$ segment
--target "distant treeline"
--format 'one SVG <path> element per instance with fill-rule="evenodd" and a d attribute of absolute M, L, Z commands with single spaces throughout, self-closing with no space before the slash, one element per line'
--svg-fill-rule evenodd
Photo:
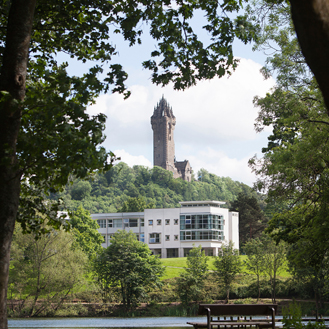
<path fill-rule="evenodd" d="M 118 212 L 129 198 L 143 198 L 148 207 L 161 208 L 169 208 L 179 206 L 180 201 L 214 200 L 225 201 L 228 208 L 237 198 L 240 193 L 256 196 L 263 210 L 265 204 L 262 197 L 256 194 L 248 185 L 235 181 L 228 177 L 220 177 L 203 169 L 198 172 L 196 177 L 190 182 L 185 181 L 179 178 L 174 180 L 172 173 L 159 167 L 155 167 L 151 169 L 143 166 L 134 166 L 131 168 L 126 164 L 121 162 L 105 173 L 97 173 L 88 180 L 84 180 L 72 179 L 71 184 L 68 184 L 62 193 L 50 197 L 56 199 L 60 196 L 64 201 L 63 209 L 74 211 L 80 206 L 93 213 Z"/>

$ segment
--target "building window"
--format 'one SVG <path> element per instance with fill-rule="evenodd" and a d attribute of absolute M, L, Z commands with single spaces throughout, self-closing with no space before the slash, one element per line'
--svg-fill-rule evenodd
<path fill-rule="evenodd" d="M 165 235 L 165 241 L 170 241 L 170 235 Z"/>
<path fill-rule="evenodd" d="M 144 220 L 142 217 L 140 220 L 140 227 L 144 227 Z"/>
<path fill-rule="evenodd" d="M 165 219 L 165 223 L 166 225 L 170 225 L 170 219 Z"/>
<path fill-rule="evenodd" d="M 174 241 L 178 241 L 178 235 L 174 235 Z"/>
<path fill-rule="evenodd" d="M 129 227 L 138 227 L 138 219 L 129 219 Z"/>
<path fill-rule="evenodd" d="M 184 257 L 187 257 L 188 256 L 191 249 L 192 248 L 184 248 Z"/>
<path fill-rule="evenodd" d="M 148 221 L 149 225 L 153 225 L 153 219 L 151 219 Z"/>
<path fill-rule="evenodd" d="M 139 240 L 140 242 L 144 242 L 145 241 L 144 234 L 145 233 L 141 233 L 139 236 Z"/>
<path fill-rule="evenodd" d="M 218 231 L 213 231 L 206 230 L 202 231 L 181 231 L 180 234 L 180 240 L 212 240 L 221 241 L 222 239 L 222 232 Z"/>
<path fill-rule="evenodd" d="M 160 243 L 160 233 L 152 233 L 150 234 L 149 235 L 149 243 L 151 244 L 156 243 Z"/>
<path fill-rule="evenodd" d="M 113 227 L 113 221 L 114 220 L 110 219 L 108 221 L 108 227 L 111 228 Z"/>
<path fill-rule="evenodd" d="M 138 227 L 138 219 L 124 219 L 124 226 L 125 228 L 132 227 Z"/>
<path fill-rule="evenodd" d="M 178 248 L 168 248 L 167 251 L 167 258 L 177 258 L 178 256 Z"/>
<path fill-rule="evenodd" d="M 114 219 L 113 222 L 113 227 L 116 228 L 122 228 L 122 219 Z"/>
<path fill-rule="evenodd" d="M 178 219 L 174 219 L 174 225 L 178 225 Z"/>
<path fill-rule="evenodd" d="M 183 230 L 187 230 L 204 229 L 209 230 L 211 229 L 220 230 L 224 227 L 222 227 L 223 221 L 222 216 L 217 215 L 205 214 L 198 214 L 194 215 L 181 215 L 180 218 L 180 229 Z"/>
<path fill-rule="evenodd" d="M 100 220 L 97 220 L 97 222 L 100 228 L 106 228 L 106 220 L 104 219 Z"/>
<path fill-rule="evenodd" d="M 157 225 L 161 225 L 161 219 L 157 219 Z"/>

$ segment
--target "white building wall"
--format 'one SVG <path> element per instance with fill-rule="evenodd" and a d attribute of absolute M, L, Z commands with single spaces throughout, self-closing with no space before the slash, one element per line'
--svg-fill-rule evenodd
<path fill-rule="evenodd" d="M 223 243 L 227 243 L 233 240 L 235 248 L 239 249 L 239 218 L 236 212 L 232 213 L 226 208 L 221 208 L 218 206 L 225 203 L 214 201 L 193 201 L 191 202 L 182 202 L 182 207 L 178 208 L 152 209 L 145 209 L 144 212 L 122 213 L 92 214 L 91 217 L 96 220 L 100 220 L 100 224 L 104 225 L 104 219 L 106 227 L 100 228 L 99 231 L 104 237 L 103 247 L 107 247 L 110 243 L 110 237 L 119 229 L 131 230 L 138 236 L 140 241 L 146 242 L 153 253 L 163 258 L 170 257 L 183 257 L 194 245 L 197 246 L 201 245 L 208 255 L 212 255 L 216 256 Z M 207 214 L 223 216 L 223 230 L 224 240 L 180 240 L 180 215 Z M 127 226 L 128 219 L 138 219 L 138 227 L 131 227 Z M 121 227 L 114 226 L 114 219 L 117 225 L 121 223 Z"/>
<path fill-rule="evenodd" d="M 152 251 L 156 254 L 160 254 L 163 258 L 167 257 L 166 252 L 168 248 L 179 248 L 180 246 L 179 236 L 180 232 L 179 219 L 179 208 L 167 208 L 163 209 L 144 209 L 145 231 L 145 241 L 149 246 Z M 150 235 L 159 233 L 159 242 L 150 240 Z"/>
<path fill-rule="evenodd" d="M 131 230 L 140 237 L 144 232 L 143 219 L 144 221 L 144 212 L 134 212 L 130 213 L 109 213 L 95 214 L 91 214 L 91 218 L 95 220 L 100 220 L 103 226 L 105 223 L 105 227 L 99 227 L 99 233 L 103 235 L 104 239 L 102 246 L 106 248 L 110 245 L 110 237 L 118 230 Z M 137 227 L 129 227 L 129 223 L 124 223 L 128 219 L 137 219 Z M 121 222 L 121 226 L 114 226 L 120 224 Z"/>
<path fill-rule="evenodd" d="M 237 212 L 231 212 L 229 213 L 230 223 L 230 240 L 234 243 L 234 247 L 235 249 L 239 249 L 239 213 Z"/>

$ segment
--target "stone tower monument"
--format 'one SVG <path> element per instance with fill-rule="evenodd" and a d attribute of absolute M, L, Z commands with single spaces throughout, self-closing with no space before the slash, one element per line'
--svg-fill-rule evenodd
<path fill-rule="evenodd" d="M 176 123 L 176 119 L 170 106 L 163 96 L 162 96 L 161 100 L 154 109 L 154 112 L 151 118 L 151 123 L 153 131 L 154 160 L 154 165 L 159 166 L 174 173 L 174 178 L 180 177 L 185 180 L 191 181 L 191 177 L 192 169 L 188 160 L 176 163 L 175 156 L 174 131 Z"/>

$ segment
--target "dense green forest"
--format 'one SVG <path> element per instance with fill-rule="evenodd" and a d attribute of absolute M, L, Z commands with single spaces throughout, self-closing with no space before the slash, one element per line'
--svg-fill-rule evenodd
<path fill-rule="evenodd" d="M 235 181 L 228 177 L 220 177 L 210 173 L 202 168 L 197 174 L 198 179 L 194 178 L 191 183 L 180 179 L 174 179 L 172 173 L 159 167 L 155 167 L 151 169 L 143 166 L 134 166 L 131 168 L 126 164 L 121 162 L 105 173 L 98 173 L 94 175 L 88 180 L 72 179 L 61 193 L 51 195 L 51 198 L 56 199 L 59 197 L 63 199 L 63 209 L 73 211 L 77 209 L 80 205 L 87 210 L 93 213 L 118 212 L 129 198 L 135 198 L 142 197 L 149 207 L 163 208 L 178 207 L 180 201 L 207 200 L 214 200 L 225 201 L 228 208 L 237 198 L 240 193 L 255 196 L 259 201 L 262 209 L 264 207 L 264 203 L 262 195 L 256 194 L 248 185 Z"/>

